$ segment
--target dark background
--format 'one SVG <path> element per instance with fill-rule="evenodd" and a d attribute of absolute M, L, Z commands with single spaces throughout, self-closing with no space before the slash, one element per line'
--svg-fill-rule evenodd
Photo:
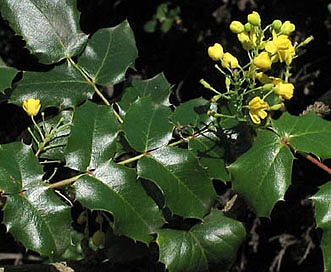
<path fill-rule="evenodd" d="M 134 76 L 144 79 L 152 77 L 159 73 L 163 72 L 175 91 L 174 102 L 179 103 L 198 96 L 210 97 L 209 93 L 199 85 L 199 81 L 202 77 L 215 86 L 222 87 L 223 82 L 213 68 L 213 64 L 207 55 L 207 48 L 215 42 L 221 43 L 224 48 L 240 58 L 242 53 L 241 46 L 228 28 L 232 20 L 246 21 L 246 15 L 255 10 L 260 13 L 263 25 L 270 23 L 275 19 L 289 20 L 296 25 L 296 31 L 292 38 L 301 41 L 310 35 L 314 35 L 314 41 L 308 45 L 305 54 L 294 60 L 292 80 L 296 87 L 294 97 L 286 106 L 290 113 L 298 115 L 311 104 L 331 88 L 331 50 L 331 16 L 327 7 L 329 1 L 321 0 L 307 1 L 293 0 L 289 1 L 281 0 L 236 0 L 169 0 L 170 7 L 180 6 L 181 23 L 173 25 L 170 31 L 165 33 L 158 29 L 153 33 L 147 33 L 144 29 L 144 24 L 154 16 L 157 6 L 164 1 L 148 0 L 141 1 L 133 0 L 78 0 L 77 4 L 81 14 L 81 28 L 86 33 L 92 34 L 100 28 L 114 26 L 127 18 L 134 32 L 139 54 L 134 70 L 128 71 L 128 77 Z M 283 201 L 277 203 L 270 218 L 257 218 L 248 209 L 243 209 L 240 218 L 246 225 L 248 237 L 238 254 L 236 262 L 230 271 L 267 271 L 271 268 L 276 272 L 279 260 L 279 271 L 323 271 L 322 253 L 319 247 L 322 231 L 315 226 L 314 209 L 309 197 L 318 191 L 318 186 L 328 181 L 330 177 L 319 169 L 299 157 L 294 164 L 292 183 Z M 39 63 L 24 47 L 24 43 L 8 26 L 1 18 L 0 23 L 0 55 L 7 64 L 22 70 L 43 71 L 51 68 Z M 3 101 L 0 105 L 0 144 L 17 140 L 22 131 L 30 124 L 20 108 Z M 5 227 L 1 225 L 0 252 L 23 253 L 21 262 L 33 262 L 29 258 L 35 254 L 31 252 L 25 252 L 24 248 L 5 232 Z M 150 271 L 145 267 L 151 267 L 140 262 L 121 271 Z M 227 185 L 219 190 L 225 192 L 231 185 Z M 0 264 L 6 263 L 0 257 Z M 213 271 L 219 271 L 216 266 Z M 12 264 L 12 260 L 6 262 Z"/>

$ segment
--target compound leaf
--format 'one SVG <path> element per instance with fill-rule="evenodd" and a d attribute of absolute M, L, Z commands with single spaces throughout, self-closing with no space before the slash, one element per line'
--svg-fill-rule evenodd
<path fill-rule="evenodd" d="M 114 218 L 114 223 L 113 227 L 116 233 L 130 237 L 132 239 L 148 243 L 152 240 L 151 234 L 155 233 L 157 229 L 163 225 L 164 221 L 159 209 L 150 197 L 148 197 L 142 186 L 137 180 L 137 176 L 135 170 L 110 162 L 106 162 L 98 167 L 94 172 L 93 176 L 82 176 L 74 185 L 76 192 L 76 196 L 77 200 L 90 209 L 107 211 L 113 214 Z"/>
<path fill-rule="evenodd" d="M 170 124 L 169 119 L 171 112 L 170 108 L 163 105 L 154 104 L 150 96 L 138 99 L 135 103 L 133 103 L 126 115 L 122 126 L 125 136 L 132 148 L 140 152 L 145 152 L 162 146 L 168 143 L 172 136 L 172 132 L 173 126 Z"/>
<path fill-rule="evenodd" d="M 37 159 L 32 152 L 30 147 L 21 143 L 13 143 L 1 146 L 0 153 L 1 160 L 0 173 L 0 187 L 4 192 L 8 194 L 3 211 L 4 211 L 4 222 L 9 232 L 27 248 L 51 257 L 60 256 L 70 244 L 70 235 L 71 223 L 70 208 L 66 205 L 49 189 L 43 184 L 42 179 L 43 173 L 42 168 Z M 61 234 L 61 238 L 59 240 L 59 234 Z"/>
<path fill-rule="evenodd" d="M 186 231 L 167 229 L 162 229 L 158 231 L 158 235 L 157 242 L 159 246 L 160 254 L 160 261 L 164 263 L 170 272 L 199 271 L 208 271 L 208 266 L 216 263 L 219 271 L 227 271 L 226 266 L 232 262 L 240 245 L 243 241 L 245 237 L 245 229 L 241 223 L 225 216 L 220 210 L 215 210 L 205 217 L 204 222 L 195 226 L 191 230 Z"/>
<path fill-rule="evenodd" d="M 106 28 L 98 30 L 88 42 L 87 46 L 82 55 L 79 59 L 78 63 L 95 83 L 103 85 L 113 85 L 122 81 L 125 77 L 125 73 L 128 67 L 132 66 L 138 54 L 133 33 L 129 25 L 128 21 L 125 21 L 120 24 L 111 28 Z"/>
<path fill-rule="evenodd" d="M 293 116 L 288 113 L 284 113 L 279 119 L 273 121 L 273 127 L 280 137 L 284 139 L 297 151 L 301 151 L 315 154 L 317 156 L 323 159 L 331 158 L 331 149 L 329 148 L 331 144 L 331 122 L 324 120 L 320 117 L 314 113 L 311 113 L 300 116 Z"/>
<path fill-rule="evenodd" d="M 23 78 L 13 92 L 10 98 L 10 102 L 18 105 L 22 105 L 22 101 L 32 98 L 37 98 L 41 100 L 42 106 L 44 108 L 53 106 L 58 107 L 74 107 L 86 99 L 92 98 L 94 92 L 93 88 L 75 68 L 68 62 L 54 68 L 47 72 L 24 72 Z"/>
<path fill-rule="evenodd" d="M 258 216 L 269 216 L 274 204 L 279 200 L 283 199 L 286 191 L 290 184 L 293 160 L 293 156 L 289 148 L 284 144 L 282 144 L 278 135 L 271 131 L 261 130 L 252 148 L 242 155 L 232 164 L 228 168 L 233 178 L 233 189 L 247 199 L 255 210 Z"/>
<path fill-rule="evenodd" d="M 59 62 L 62 59 L 74 56 L 80 53 L 83 49 L 86 43 L 88 36 L 81 32 L 79 28 L 79 14 L 76 5 L 76 1 L 72 0 L 55 0 L 51 1 L 37 0 L 0 0 L 1 15 L 9 22 L 11 27 L 15 30 L 17 34 L 21 35 L 26 42 L 26 47 L 30 50 L 32 54 L 36 55 L 41 63 L 48 64 Z"/>
<path fill-rule="evenodd" d="M 324 260 L 324 271 L 331 271 L 331 183 L 329 182 L 321 187 L 320 190 L 313 196 L 310 198 L 314 201 L 315 207 L 315 214 L 317 226 L 323 229 L 323 234 L 321 244 Z"/>
<path fill-rule="evenodd" d="M 118 122 L 113 112 L 113 107 L 103 105 L 101 106 L 88 101 L 83 105 L 75 110 L 73 119 L 71 133 L 68 139 L 68 143 L 65 154 L 66 165 L 73 169 L 84 171 L 94 169 L 99 165 L 111 159 L 116 151 L 116 138 L 119 131 Z"/>
<path fill-rule="evenodd" d="M 163 194 L 165 199 L 165 205 L 174 213 L 184 217 L 201 218 L 208 213 L 214 201 L 216 196 L 212 183 L 207 174 L 204 168 L 202 168 L 197 160 L 190 151 L 183 149 L 168 147 L 153 151 L 150 155 L 144 157 L 138 161 L 137 169 L 138 175 L 153 182 L 159 187 Z"/>

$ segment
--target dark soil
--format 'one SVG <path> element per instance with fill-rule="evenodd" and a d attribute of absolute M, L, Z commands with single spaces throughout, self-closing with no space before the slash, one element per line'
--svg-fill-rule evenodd
<path fill-rule="evenodd" d="M 174 103 L 179 103 L 202 95 L 207 98 L 211 95 L 199 85 L 199 79 L 204 78 L 215 86 L 220 85 L 219 80 L 206 53 L 209 46 L 218 41 L 238 56 L 241 49 L 233 34 L 229 31 L 228 26 L 232 20 L 246 20 L 247 14 L 254 10 L 259 12 L 265 25 L 275 19 L 290 20 L 296 25 L 295 39 L 301 40 L 312 34 L 315 39 L 307 48 L 305 54 L 296 59 L 293 65 L 293 78 L 296 88 L 294 97 L 287 105 L 287 109 L 290 113 L 298 115 L 331 88 L 331 50 L 331 16 L 327 6 L 329 2 L 325 0 L 293 0 L 289 1 L 281 0 L 222 0 L 169 0 L 170 5 L 181 7 L 181 23 L 175 24 L 167 34 L 158 29 L 153 33 L 145 33 L 143 25 L 151 19 L 157 7 L 163 1 L 149 0 L 142 1 L 128 0 L 78 0 L 78 7 L 81 12 L 81 27 L 84 32 L 92 34 L 100 28 L 114 26 L 127 18 L 135 34 L 139 55 L 136 65 L 136 70 L 128 72 L 128 76 L 138 76 L 144 80 L 162 72 L 175 89 Z M 239 219 L 243 221 L 249 234 L 247 240 L 240 250 L 231 271 L 289 271 L 316 272 L 323 271 L 323 259 L 320 244 L 322 230 L 316 228 L 313 204 L 308 198 L 318 191 L 318 186 L 328 181 L 331 177 L 301 157 L 295 161 L 293 172 L 292 183 L 286 194 L 285 199 L 276 204 L 270 218 L 256 218 L 254 214 L 246 208 L 238 207 L 241 211 Z M 24 47 L 24 42 L 12 32 L 3 20 L 0 20 L 0 56 L 10 65 L 23 70 L 42 71 L 51 68 L 40 64 Z M 29 125 L 29 121 L 18 107 L 2 103 L 0 107 L 0 144 L 16 140 L 25 128 Z M 28 252 L 7 233 L 4 226 L 0 224 L 0 253 L 20 253 L 18 262 L 28 263 L 39 262 L 30 259 L 37 254 Z M 111 271 L 163 271 L 162 267 L 151 263 L 151 259 L 147 258 L 116 267 Z M 227 184 L 217 190 L 226 193 L 232 185 Z M 0 258 L 0 264 L 13 264 L 13 260 L 4 261 Z M 215 267 L 212 271 L 222 271 Z M 331 166 L 331 161 L 325 163 Z"/>

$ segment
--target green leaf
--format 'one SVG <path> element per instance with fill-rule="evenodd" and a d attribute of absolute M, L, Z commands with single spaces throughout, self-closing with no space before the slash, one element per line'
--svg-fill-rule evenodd
<path fill-rule="evenodd" d="M 101 106 L 91 102 L 87 102 L 76 110 L 73 119 L 73 125 L 65 154 L 66 165 L 73 169 L 84 171 L 94 169 L 99 165 L 111 159 L 116 151 L 116 138 L 119 131 L 119 126 L 112 107 L 103 105 Z"/>
<path fill-rule="evenodd" d="M 322 186 L 321 186 L 320 190 L 313 196 L 310 198 L 314 201 L 315 209 L 315 214 L 317 226 L 323 229 L 323 234 L 321 244 L 324 260 L 324 271 L 331 271 L 331 183 L 329 182 Z"/>
<path fill-rule="evenodd" d="M 264 216 L 268 217 L 275 203 L 279 200 L 283 199 L 286 191 L 290 184 L 293 159 L 293 156 L 290 150 L 286 145 L 281 143 L 281 139 L 274 132 L 266 130 L 261 130 L 251 149 L 250 149 L 240 157 L 232 164 L 228 168 L 233 178 L 233 190 L 245 197 L 255 210 L 258 216 Z"/>
<path fill-rule="evenodd" d="M 331 143 L 331 122 L 324 120 L 318 116 L 314 113 L 310 113 L 305 115 L 299 116 L 295 116 L 285 113 L 279 119 L 273 121 L 273 127 L 278 134 L 285 140 L 297 151 L 301 151 L 314 154 L 322 159 L 331 158 L 331 151 L 330 147 Z"/>
<path fill-rule="evenodd" d="M 156 104 L 168 106 L 170 105 L 169 98 L 171 90 L 171 86 L 167 81 L 163 73 L 161 73 L 150 79 L 144 80 L 132 79 L 132 86 L 126 88 L 123 96 L 121 100 L 118 104 L 119 104 L 122 112 L 127 112 L 133 102 L 134 102 L 140 97 L 151 96 L 153 103 Z"/>
<path fill-rule="evenodd" d="M 205 170 L 200 165 L 197 159 L 188 150 L 170 147 L 166 147 L 154 151 L 149 155 L 144 157 L 138 161 L 137 170 L 140 177 L 150 180 L 157 185 L 164 195 L 165 201 L 165 205 L 174 213 L 184 217 L 201 218 L 208 213 L 215 200 L 216 196 L 212 183 Z"/>
<path fill-rule="evenodd" d="M 0 167 L 0 188 L 9 194 L 5 203 L 4 209 L 4 222 L 9 232 L 27 248 L 38 252 L 43 255 L 53 257 L 61 255 L 70 244 L 70 233 L 71 223 L 70 208 L 66 205 L 49 189 L 43 184 L 42 179 L 43 173 L 42 168 L 37 159 L 32 152 L 30 147 L 21 143 L 13 143 L 1 146 L 0 153 L 1 166 Z"/>
<path fill-rule="evenodd" d="M 157 242 L 159 246 L 160 256 L 160 261 L 164 263 L 170 272 L 208 271 L 208 266 L 216 263 L 219 271 L 227 271 L 227 267 L 235 258 L 239 247 L 245 237 L 245 230 L 243 226 L 240 222 L 224 216 L 222 212 L 218 210 L 214 210 L 206 217 L 204 222 L 195 226 L 190 230 L 186 231 L 167 229 L 162 229 L 158 231 L 158 235 Z"/>
<path fill-rule="evenodd" d="M 159 209 L 150 197 L 148 197 L 142 186 L 138 183 L 136 173 L 133 169 L 110 162 L 108 162 L 99 166 L 94 172 L 93 176 L 82 176 L 74 185 L 76 192 L 76 196 L 77 200 L 90 209 L 108 211 L 114 215 L 114 229 L 116 233 L 124 235 L 136 240 L 148 243 L 152 240 L 151 234 L 155 233 L 157 229 L 163 225 L 164 221 Z"/>
<path fill-rule="evenodd" d="M 209 101 L 202 98 L 195 98 L 197 99 L 192 99 L 179 105 L 175 110 L 171 118 L 175 125 L 185 126 L 188 125 L 195 127 L 199 127 L 200 128 L 206 126 L 207 123 L 210 122 L 210 117 L 206 114 L 209 109 Z"/>
<path fill-rule="evenodd" d="M 41 100 L 42 106 L 44 108 L 53 106 L 62 108 L 69 107 L 74 107 L 86 99 L 91 99 L 94 92 L 94 89 L 74 67 L 68 62 L 54 68 L 47 72 L 24 72 L 23 78 L 13 92 L 10 98 L 10 102 L 18 105 L 22 105 L 22 102 L 30 98 L 37 98 Z"/>
<path fill-rule="evenodd" d="M 79 14 L 76 5 L 76 1 L 72 0 L 58 0 L 54 1 L 36 0 L 0 0 L 0 7 L 2 16 L 8 21 L 11 27 L 15 30 L 17 34 L 21 35 L 26 42 L 26 46 L 32 53 L 38 57 L 40 62 L 46 64 L 56 63 L 65 58 L 75 56 L 81 52 L 86 43 L 88 36 L 81 32 L 79 28 Z"/>
<path fill-rule="evenodd" d="M 88 44 L 82 55 L 79 59 L 78 63 L 95 83 L 103 85 L 113 85 L 124 80 L 127 68 L 133 65 L 138 54 L 133 33 L 127 20 L 115 27 L 102 29 L 98 30 L 88 42 Z"/>
<path fill-rule="evenodd" d="M 12 80 L 13 80 L 16 75 L 18 71 L 17 69 L 10 67 L 7 66 L 4 61 L 0 58 L 0 93 L 4 91 L 6 89 L 11 87 Z"/>
<path fill-rule="evenodd" d="M 165 106 L 153 103 L 151 97 L 144 97 L 139 99 L 134 103 L 132 105 L 126 115 L 122 126 L 125 136 L 132 148 L 142 153 L 162 146 L 168 143 L 171 139 L 173 126 L 170 124 L 169 120 L 171 113 L 170 108 Z"/>
<path fill-rule="evenodd" d="M 224 148 L 221 147 L 220 139 L 212 132 L 208 132 L 198 137 L 194 138 L 189 141 L 189 148 L 196 157 L 198 157 L 201 164 L 203 166 L 206 168 L 209 175 L 211 179 L 217 179 L 225 181 L 230 181 L 230 176 L 228 172 L 223 158 L 224 154 Z"/>

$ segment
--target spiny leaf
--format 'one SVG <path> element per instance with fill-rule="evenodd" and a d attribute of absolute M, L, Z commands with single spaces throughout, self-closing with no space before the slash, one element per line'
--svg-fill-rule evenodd
<path fill-rule="evenodd" d="M 272 121 L 273 127 L 280 137 L 288 141 L 291 146 L 297 151 L 301 151 L 314 154 L 322 159 L 331 158 L 331 151 L 330 147 L 331 143 L 331 122 L 324 120 L 318 116 L 314 113 L 310 113 L 305 115 L 299 116 L 294 116 L 284 112 L 280 119 Z"/>
<path fill-rule="evenodd" d="M 43 255 L 51 256 L 58 256 L 62 254 L 70 244 L 70 230 L 71 220 L 69 207 L 62 202 L 55 194 L 42 183 L 42 179 L 43 173 L 42 168 L 37 159 L 32 152 L 30 147 L 20 143 L 13 143 L 1 146 L 0 153 L 0 158 L 6 158 L 5 160 L 1 159 L 0 174 L 0 188 L 8 194 L 4 209 L 4 222 L 9 232 L 27 248 L 38 252 Z M 58 238 L 61 233 L 61 239 Z"/>
<path fill-rule="evenodd" d="M 92 98 L 94 92 L 93 88 L 75 68 L 68 62 L 58 66 L 47 72 L 24 72 L 23 79 L 19 82 L 17 87 L 13 92 L 10 98 L 10 102 L 18 105 L 22 105 L 22 101 L 26 100 L 30 98 L 40 99 L 43 108 L 54 106 L 57 107 L 74 107 L 86 99 Z"/>
<path fill-rule="evenodd" d="M 123 96 L 121 100 L 118 104 L 120 105 L 121 111 L 122 113 L 126 113 L 130 107 L 132 103 L 136 101 L 140 97 L 150 96 L 154 104 L 164 105 L 165 106 L 170 106 L 169 97 L 171 90 L 171 86 L 167 81 L 163 73 L 161 73 L 152 78 L 145 80 L 132 79 L 132 86 L 126 88 Z"/>
<path fill-rule="evenodd" d="M 214 210 L 205 218 L 203 223 L 195 226 L 190 230 L 186 231 L 167 229 L 162 229 L 158 231 L 158 235 L 157 242 L 159 246 L 160 254 L 160 261 L 164 263 L 170 272 L 208 271 L 209 264 L 218 264 L 218 271 L 227 271 L 228 266 L 233 260 L 240 245 L 245 237 L 245 229 L 241 223 L 225 216 L 218 210 Z"/>
<path fill-rule="evenodd" d="M 71 133 L 65 153 L 66 165 L 73 169 L 84 171 L 94 169 L 99 165 L 111 159 L 116 151 L 116 138 L 119 131 L 118 122 L 113 112 L 112 107 L 103 105 L 104 106 L 99 106 L 91 102 L 86 102 L 85 104 L 77 109 L 74 114 Z"/>
<path fill-rule="evenodd" d="M 164 195 L 165 201 L 165 205 L 174 213 L 186 217 L 202 218 L 209 210 L 215 199 L 216 195 L 212 183 L 205 170 L 199 164 L 198 160 L 192 155 L 190 151 L 183 149 L 167 147 L 153 151 L 150 155 L 144 157 L 138 161 L 137 167 L 139 176 L 152 181 L 158 186 Z"/>
<path fill-rule="evenodd" d="M 274 204 L 279 200 L 283 199 L 286 191 L 290 184 L 293 160 L 293 156 L 289 148 L 284 144 L 282 144 L 278 135 L 271 131 L 261 130 L 252 148 L 241 156 L 232 164 L 228 168 L 233 177 L 233 189 L 247 199 L 255 210 L 258 216 L 269 216 Z"/>
<path fill-rule="evenodd" d="M 74 185 L 76 192 L 76 196 L 77 200 L 90 209 L 108 211 L 114 215 L 114 227 L 115 232 L 132 238 L 132 239 L 148 243 L 152 240 L 151 234 L 155 233 L 157 229 L 163 225 L 164 221 L 159 209 L 152 199 L 148 197 L 142 186 L 137 180 L 136 172 L 132 169 L 110 162 L 106 162 L 98 167 L 94 172 L 93 176 L 82 176 Z"/>
<path fill-rule="evenodd" d="M 162 105 L 154 104 L 152 101 L 151 97 L 144 97 L 137 100 L 130 108 L 130 109 L 125 116 L 124 122 L 122 126 L 125 136 L 132 148 L 140 152 L 145 152 L 152 149 L 158 148 L 168 143 L 172 136 L 172 132 L 173 126 L 170 124 L 169 119 L 171 112 L 170 108 Z"/>
<path fill-rule="evenodd" d="M 329 182 L 322 186 L 321 186 L 320 190 L 313 196 L 311 198 L 314 202 L 315 206 L 315 210 L 316 220 L 317 226 L 323 229 L 323 234 L 321 244 L 321 246 L 324 258 L 324 271 L 331 271 L 331 182 Z"/>
<path fill-rule="evenodd" d="M 17 34 L 21 35 L 26 42 L 29 50 L 38 57 L 40 62 L 46 64 L 56 63 L 65 58 L 74 56 L 80 53 L 85 45 L 88 36 L 81 32 L 79 28 L 79 14 L 76 5 L 76 1 L 72 0 L 54 0 L 50 1 L 40 0 L 0 0 L 0 7 L 2 16 L 9 21 L 11 27 L 15 30 Z"/>
<path fill-rule="evenodd" d="M 138 54 L 132 30 L 129 25 L 128 21 L 125 21 L 120 24 L 111 28 L 106 28 L 98 30 L 88 42 L 88 44 L 81 57 L 79 58 L 78 65 L 82 67 L 92 80 L 95 83 L 103 85 L 113 85 L 120 82 L 124 79 L 127 68 L 133 65 Z"/>

